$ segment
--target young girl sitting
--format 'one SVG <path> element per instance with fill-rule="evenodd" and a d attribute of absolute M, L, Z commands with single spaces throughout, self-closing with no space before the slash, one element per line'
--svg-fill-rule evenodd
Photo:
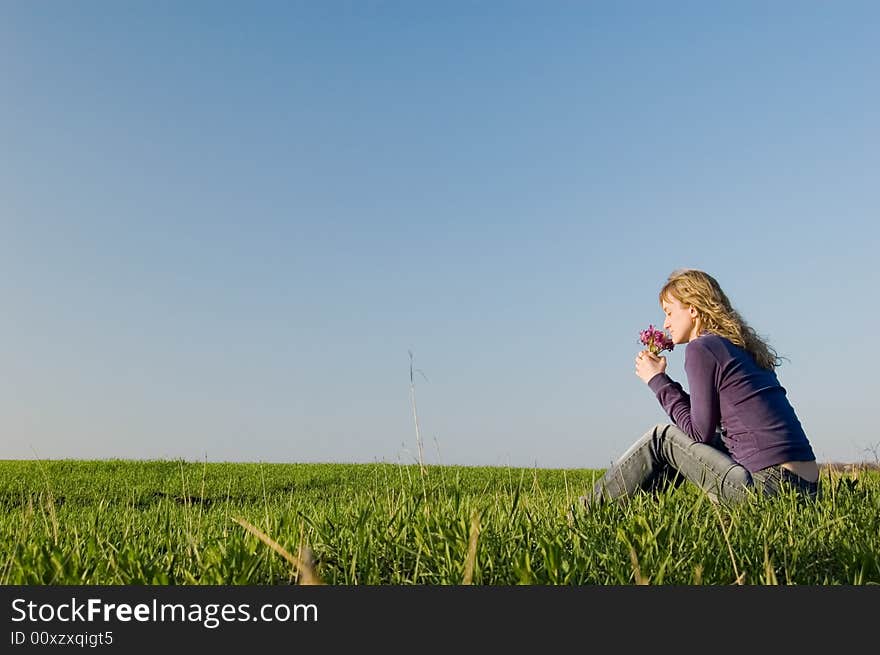
<path fill-rule="evenodd" d="M 713 501 L 734 504 L 746 499 L 750 489 L 770 496 L 790 488 L 810 498 L 817 497 L 819 472 L 811 445 L 775 373 L 780 361 L 776 354 L 737 313 L 715 279 L 700 270 L 686 269 L 672 272 L 658 296 L 666 316 L 663 328 L 670 333 L 673 344 L 687 344 L 684 366 L 690 393 L 666 374 L 667 359 L 643 349 L 635 359 L 635 374 L 649 386 L 674 424 L 657 424 L 637 441 L 608 469 L 589 495 L 580 497 L 584 506 L 628 497 L 640 490 L 654 490 L 667 483 L 686 479 L 702 488 Z"/>

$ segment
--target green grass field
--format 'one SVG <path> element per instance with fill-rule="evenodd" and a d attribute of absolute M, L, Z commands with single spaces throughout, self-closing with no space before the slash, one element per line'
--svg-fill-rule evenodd
<path fill-rule="evenodd" d="M 428 466 L 424 476 L 417 465 L 373 464 L 249 464 L 170 461 L 0 461 L 0 584 L 293 584 L 316 580 L 333 585 L 566 584 L 741 584 L 856 585 L 880 583 L 880 474 L 871 470 L 844 474 L 824 468 L 822 500 L 803 504 L 793 497 L 761 498 L 733 509 L 717 506 L 688 486 L 653 497 L 643 495 L 622 506 L 607 506 L 569 517 L 568 509 L 601 471 Z"/>

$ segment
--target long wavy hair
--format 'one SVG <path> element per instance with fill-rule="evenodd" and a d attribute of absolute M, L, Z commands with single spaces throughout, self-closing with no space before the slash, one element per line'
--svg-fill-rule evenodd
<path fill-rule="evenodd" d="M 781 364 L 781 359 L 773 348 L 751 328 L 734 308 L 716 280 L 710 275 L 697 269 L 677 269 L 671 273 L 659 294 L 660 303 L 673 297 L 686 306 L 692 306 L 696 309 L 702 330 L 726 338 L 752 355 L 759 367 L 772 371 Z"/>

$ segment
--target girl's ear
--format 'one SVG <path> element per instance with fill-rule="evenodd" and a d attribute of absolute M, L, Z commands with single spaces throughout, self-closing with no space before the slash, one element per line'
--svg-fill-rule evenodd
<path fill-rule="evenodd" d="M 689 312 L 690 316 L 696 318 L 698 314 L 697 309 L 693 306 L 689 306 Z"/>

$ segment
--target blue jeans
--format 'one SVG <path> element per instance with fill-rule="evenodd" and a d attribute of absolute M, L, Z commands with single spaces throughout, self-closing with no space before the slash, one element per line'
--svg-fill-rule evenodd
<path fill-rule="evenodd" d="M 717 432 L 711 444 L 698 442 L 672 424 L 658 424 L 639 439 L 615 462 L 595 484 L 591 495 L 582 497 L 581 502 L 586 506 L 631 496 L 640 490 L 651 491 L 670 484 L 676 486 L 686 479 L 695 484 L 708 494 L 713 503 L 737 504 L 746 499 L 751 491 L 767 495 L 775 495 L 790 487 L 806 497 L 815 498 L 818 493 L 818 483 L 805 480 L 778 465 L 769 467 L 752 473 L 732 459 Z"/>

